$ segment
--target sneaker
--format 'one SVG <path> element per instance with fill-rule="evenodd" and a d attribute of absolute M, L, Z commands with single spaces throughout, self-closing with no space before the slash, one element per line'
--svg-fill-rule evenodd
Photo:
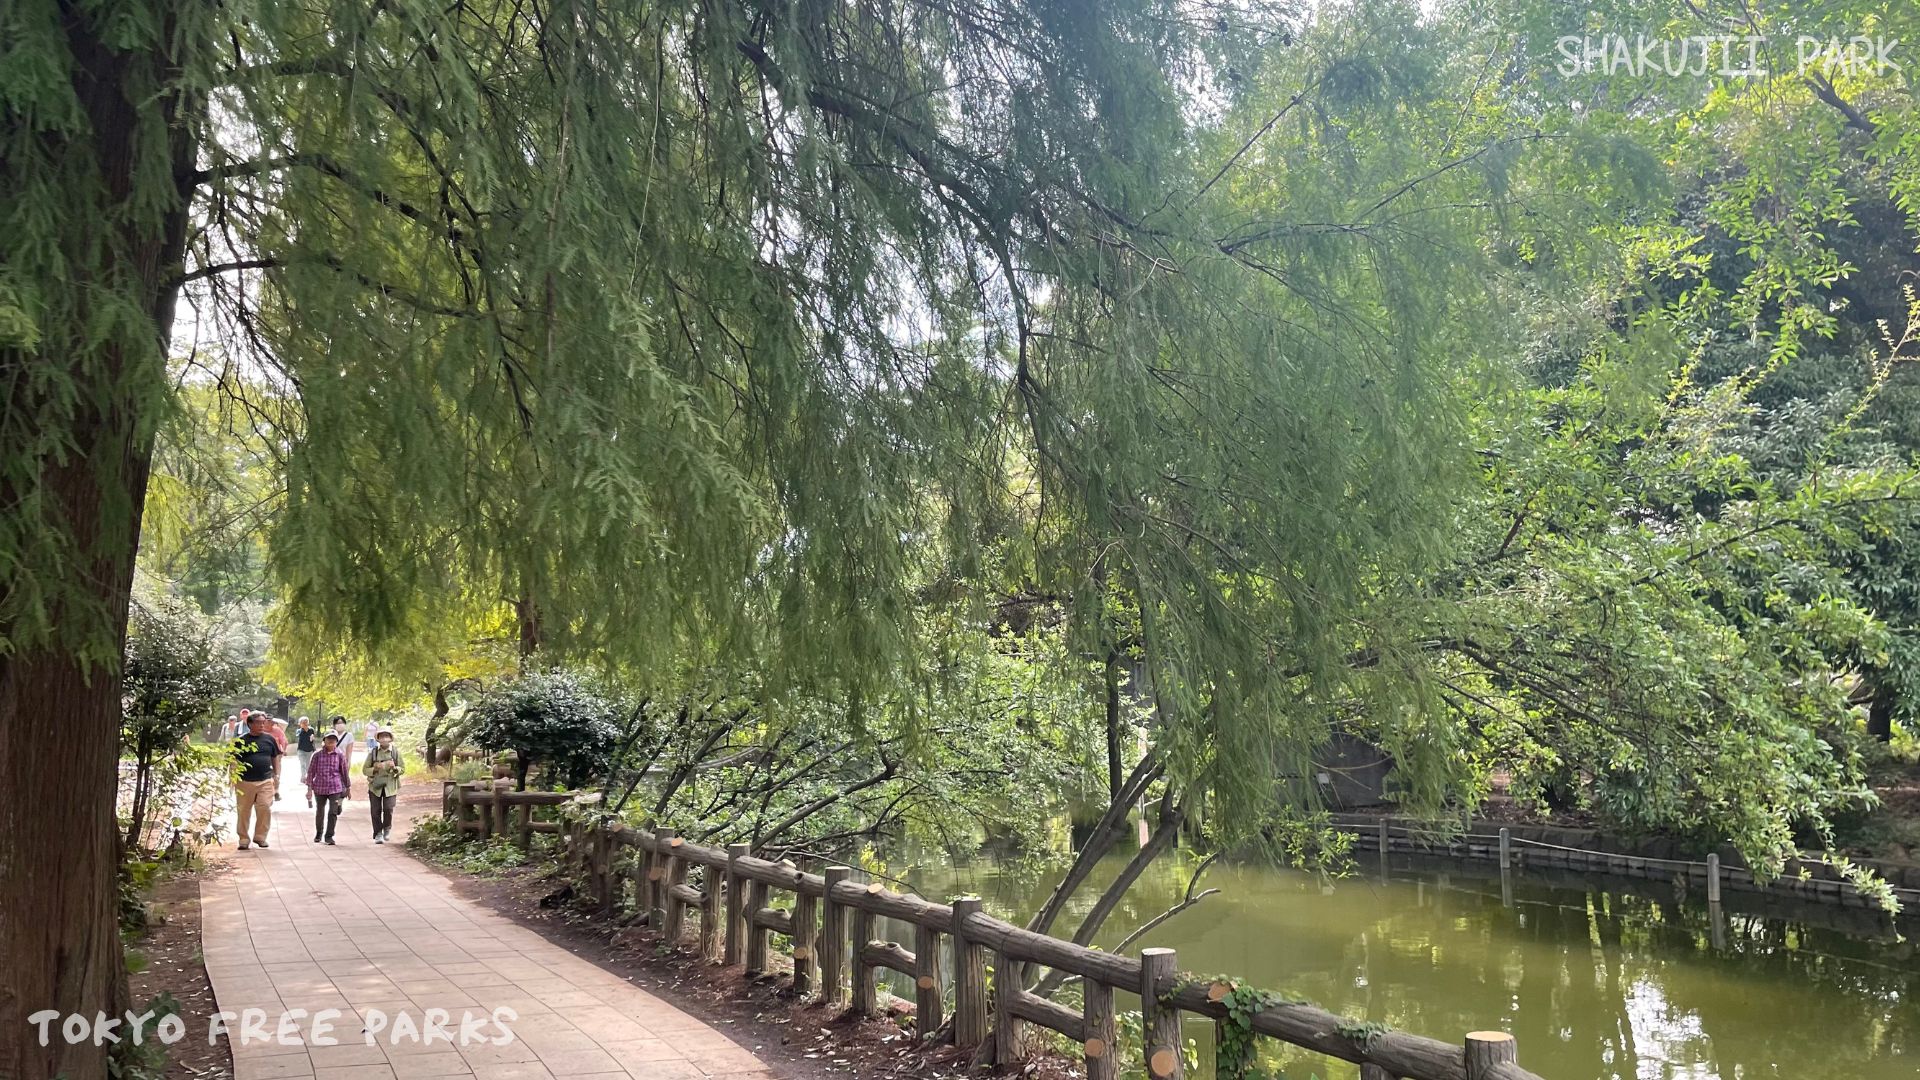
<path fill-rule="evenodd" d="M 257 839 L 253 842 L 260 848 L 265 849 L 269 847 L 269 845 L 267 841 L 263 839 Z"/>
<path fill-rule="evenodd" d="M 324 844 L 331 845 L 335 845 L 335 840 L 331 837 L 329 837 L 324 840 Z"/>
<path fill-rule="evenodd" d="M 250 845 L 245 842 L 238 844 L 238 850 L 243 851 L 249 850 Z"/>
<path fill-rule="evenodd" d="M 374 837 L 374 843 L 379 844 L 384 844 L 384 838 L 377 833 Z"/>
<path fill-rule="evenodd" d="M 322 837 L 320 834 L 316 834 L 312 841 L 315 843 L 319 843 L 322 841 Z"/>

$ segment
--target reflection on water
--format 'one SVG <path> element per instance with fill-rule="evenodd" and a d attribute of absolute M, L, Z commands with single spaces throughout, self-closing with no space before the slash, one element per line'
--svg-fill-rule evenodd
<path fill-rule="evenodd" d="M 1361 874 L 1329 884 L 1306 874 L 1271 867 L 1215 864 L 1203 884 L 1224 891 L 1156 928 L 1133 945 L 1175 947 L 1182 970 L 1200 974 L 1229 974 L 1361 1019 L 1449 1041 L 1479 1028 L 1500 1028 L 1517 1035 L 1523 1064 L 1549 1080 L 1759 1080 L 1764 1077 L 1887 1080 L 1920 1078 L 1920 960 L 1912 940 L 1920 926 L 1857 910 L 1776 903 L 1733 893 L 1717 925 L 1703 898 L 1667 884 L 1538 871 L 1513 876 L 1509 908 L 1499 878 L 1396 855 L 1385 877 L 1378 862 L 1363 862 Z M 909 859 L 901 875 L 929 899 L 977 893 L 995 915 L 1023 920 L 1043 901 L 1054 875 L 981 858 L 963 865 Z M 1168 859 L 1135 887 L 1097 942 L 1107 947 L 1180 900 L 1192 865 Z M 1349 1079 L 1356 1067 L 1281 1047 L 1272 1058 L 1293 1078 Z M 1055 932 L 1069 934 L 1099 891 L 1090 884 Z M 1125 859 L 1103 869 L 1108 881 Z M 1189 1038 L 1206 1033 L 1190 1021 Z"/>

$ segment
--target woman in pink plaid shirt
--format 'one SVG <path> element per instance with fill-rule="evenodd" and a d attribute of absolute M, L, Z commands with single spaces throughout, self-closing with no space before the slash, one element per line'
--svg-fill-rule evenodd
<path fill-rule="evenodd" d="M 315 798 L 316 818 L 316 832 L 313 842 L 334 845 L 335 826 L 344 800 L 350 797 L 349 767 L 345 757 L 338 749 L 339 739 L 329 732 L 322 740 L 322 749 L 314 754 L 307 771 L 306 786 Z"/>

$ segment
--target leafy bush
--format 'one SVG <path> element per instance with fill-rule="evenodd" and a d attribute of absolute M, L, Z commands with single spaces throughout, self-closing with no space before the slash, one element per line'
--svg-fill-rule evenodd
<path fill-rule="evenodd" d="M 407 847 L 427 855 L 443 854 L 459 846 L 462 838 L 454 820 L 438 815 L 422 817 L 415 822 L 405 841 Z"/>
<path fill-rule="evenodd" d="M 530 769 L 536 764 L 545 768 L 549 779 L 569 787 L 579 787 L 607 771 L 617 743 L 618 731 L 614 706 L 574 673 L 559 672 L 524 676 L 485 695 L 472 707 L 467 718 L 474 743 L 487 750 L 512 750 L 519 756 L 516 771 L 517 788 L 524 790 Z"/>
<path fill-rule="evenodd" d="M 436 816 L 418 820 L 406 841 L 407 846 L 435 863 L 469 874 L 487 876 L 536 861 L 540 855 L 538 846 L 533 854 L 522 852 L 510 838 L 498 837 L 486 842 L 466 842 L 453 820 Z"/>
<path fill-rule="evenodd" d="M 168 1073 L 166 1045 L 155 1036 L 158 1024 L 168 1016 L 181 1014 L 180 1002 L 171 993 L 163 991 L 152 999 L 137 1015 L 151 1015 L 142 1026 L 143 1037 L 136 1043 L 130 1030 L 124 1032 L 120 1040 L 113 1048 L 108 1063 L 108 1076 L 114 1080 L 162 1080 Z"/>
<path fill-rule="evenodd" d="M 132 757 L 133 770 L 124 839 L 128 852 L 140 852 L 152 838 L 147 834 L 162 816 L 174 821 L 183 805 L 198 801 L 208 770 L 215 772 L 215 784 L 224 779 L 224 762 L 209 756 L 180 758 L 190 732 L 243 684 L 246 671 L 219 647 L 213 627 L 195 608 L 177 598 L 167 597 L 151 601 L 135 601 L 131 610 L 122 681 L 123 717 L 121 735 L 122 754 Z"/>
<path fill-rule="evenodd" d="M 118 918 L 122 935 L 135 935 L 145 930 L 149 922 L 149 912 L 145 899 L 161 875 L 163 864 L 160 860 L 129 858 L 120 863 L 118 878 Z"/>

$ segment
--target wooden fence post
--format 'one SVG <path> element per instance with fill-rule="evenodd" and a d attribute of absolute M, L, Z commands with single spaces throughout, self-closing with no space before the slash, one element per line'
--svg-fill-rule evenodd
<path fill-rule="evenodd" d="M 1707 889 L 1707 899 L 1710 904 L 1721 904 L 1721 875 L 1720 860 L 1717 853 L 1709 853 L 1706 859 Z"/>
<path fill-rule="evenodd" d="M 1499 831 L 1499 867 L 1503 870 L 1507 870 L 1510 865 L 1510 829 L 1503 826 Z"/>
<path fill-rule="evenodd" d="M 723 964 L 730 966 L 741 961 L 747 909 L 743 893 L 745 882 L 738 869 L 738 861 L 750 853 L 750 844 L 734 843 L 727 846 L 728 864 L 725 883 L 726 920 L 723 950 Z"/>
<path fill-rule="evenodd" d="M 822 1001 L 831 1005 L 845 1001 L 842 990 L 847 952 L 847 908 L 833 897 L 835 888 L 850 877 L 852 869 L 845 866 L 825 867 L 822 927 L 820 938 L 820 986 Z"/>
<path fill-rule="evenodd" d="M 769 942 L 769 931 L 757 918 L 758 911 L 766 905 L 768 887 L 765 883 L 755 880 L 750 882 L 747 894 L 747 944 L 745 958 L 745 970 L 750 977 L 765 972 L 768 958 Z"/>
<path fill-rule="evenodd" d="M 533 803 L 529 802 L 522 805 L 520 809 L 518 845 L 522 852 L 529 852 L 532 843 L 535 807 Z"/>
<path fill-rule="evenodd" d="M 953 964 L 956 1002 L 953 1033 L 954 1046 L 964 1050 L 971 1049 L 983 1043 L 988 1035 L 985 947 L 967 938 L 964 929 L 965 918 L 982 911 L 983 903 L 978 896 L 956 897 L 951 902 Z"/>
<path fill-rule="evenodd" d="M 614 896 L 613 835 L 610 823 L 603 820 L 595 822 L 594 831 L 595 884 L 600 913 L 605 916 L 614 910 Z"/>
<path fill-rule="evenodd" d="M 993 980 L 992 1021 L 994 1045 L 994 1064 L 1003 1071 L 1012 1065 L 1018 1055 L 1019 1021 L 1012 1011 L 1011 1004 L 1015 996 L 1022 990 L 1014 961 L 1004 953 L 995 951 L 992 961 Z M 1090 992 L 1095 983 L 1087 979 L 1086 984 Z M 1089 1077 L 1093 1075 L 1090 1066 Z"/>
<path fill-rule="evenodd" d="M 636 887 L 636 902 L 640 920 L 657 931 L 660 927 L 653 914 L 656 876 L 660 863 L 653 849 L 657 839 L 657 824 L 649 818 L 641 827 Z"/>
<path fill-rule="evenodd" d="M 818 958 L 817 951 L 819 899 L 796 889 L 795 905 L 791 914 L 791 934 L 793 965 L 792 987 L 796 994 L 804 995 L 813 987 Z"/>
<path fill-rule="evenodd" d="M 715 956 L 718 939 L 718 924 L 720 909 L 720 886 L 721 870 L 708 864 L 702 868 L 702 898 L 700 919 L 699 956 L 704 961 L 711 961 Z"/>
<path fill-rule="evenodd" d="M 1378 832 L 1377 836 L 1378 852 L 1383 857 L 1389 855 L 1389 831 L 1390 827 L 1387 819 L 1383 818 L 1378 822 Z"/>
<path fill-rule="evenodd" d="M 942 1025 L 943 996 L 940 934 L 933 928 L 916 924 L 916 1000 L 915 1029 L 916 1041 L 926 1041 Z"/>
<path fill-rule="evenodd" d="M 1096 980 L 1083 979 L 1083 1008 L 1085 1065 L 1087 1080 L 1115 1080 L 1118 1074 L 1118 1061 L 1115 1049 L 1116 1024 L 1111 987 Z"/>
<path fill-rule="evenodd" d="M 665 873 L 664 880 L 656 882 L 656 891 L 663 899 L 664 913 L 663 930 L 668 948 L 677 948 L 683 934 L 685 903 L 675 892 L 675 887 L 685 882 L 688 870 L 686 861 L 678 856 L 678 849 L 683 843 L 676 830 L 662 828 L 659 833 L 659 839 L 664 845 Z"/>
<path fill-rule="evenodd" d="M 492 810 L 493 801 L 498 798 L 498 789 L 495 785 L 484 800 L 476 799 L 476 807 L 480 820 L 480 838 L 484 841 L 490 841 L 494 835 L 494 816 Z M 475 792 L 478 797 L 479 791 L 476 786 Z"/>
<path fill-rule="evenodd" d="M 1508 1033 L 1495 1031 L 1469 1032 L 1465 1038 L 1465 1059 L 1467 1080 L 1489 1080 L 1494 1075 L 1495 1067 L 1501 1064 L 1517 1064 L 1517 1041 Z"/>
<path fill-rule="evenodd" d="M 1149 1075 L 1156 1080 L 1182 1080 L 1184 1073 L 1182 1054 L 1183 1043 L 1179 1010 L 1162 1004 L 1159 996 L 1174 989 L 1177 970 L 1176 952 L 1172 949 L 1150 948 L 1141 951 L 1142 980 L 1139 992 L 1142 1004 L 1144 1047 Z"/>
<path fill-rule="evenodd" d="M 862 955 L 864 948 L 873 937 L 874 915 L 863 908 L 856 908 L 853 915 L 851 937 L 851 990 L 852 1006 L 857 1015 L 865 1017 L 874 1015 L 878 1010 L 876 973 L 874 968 L 863 962 Z M 875 884 L 868 887 L 870 893 L 879 886 Z"/>

